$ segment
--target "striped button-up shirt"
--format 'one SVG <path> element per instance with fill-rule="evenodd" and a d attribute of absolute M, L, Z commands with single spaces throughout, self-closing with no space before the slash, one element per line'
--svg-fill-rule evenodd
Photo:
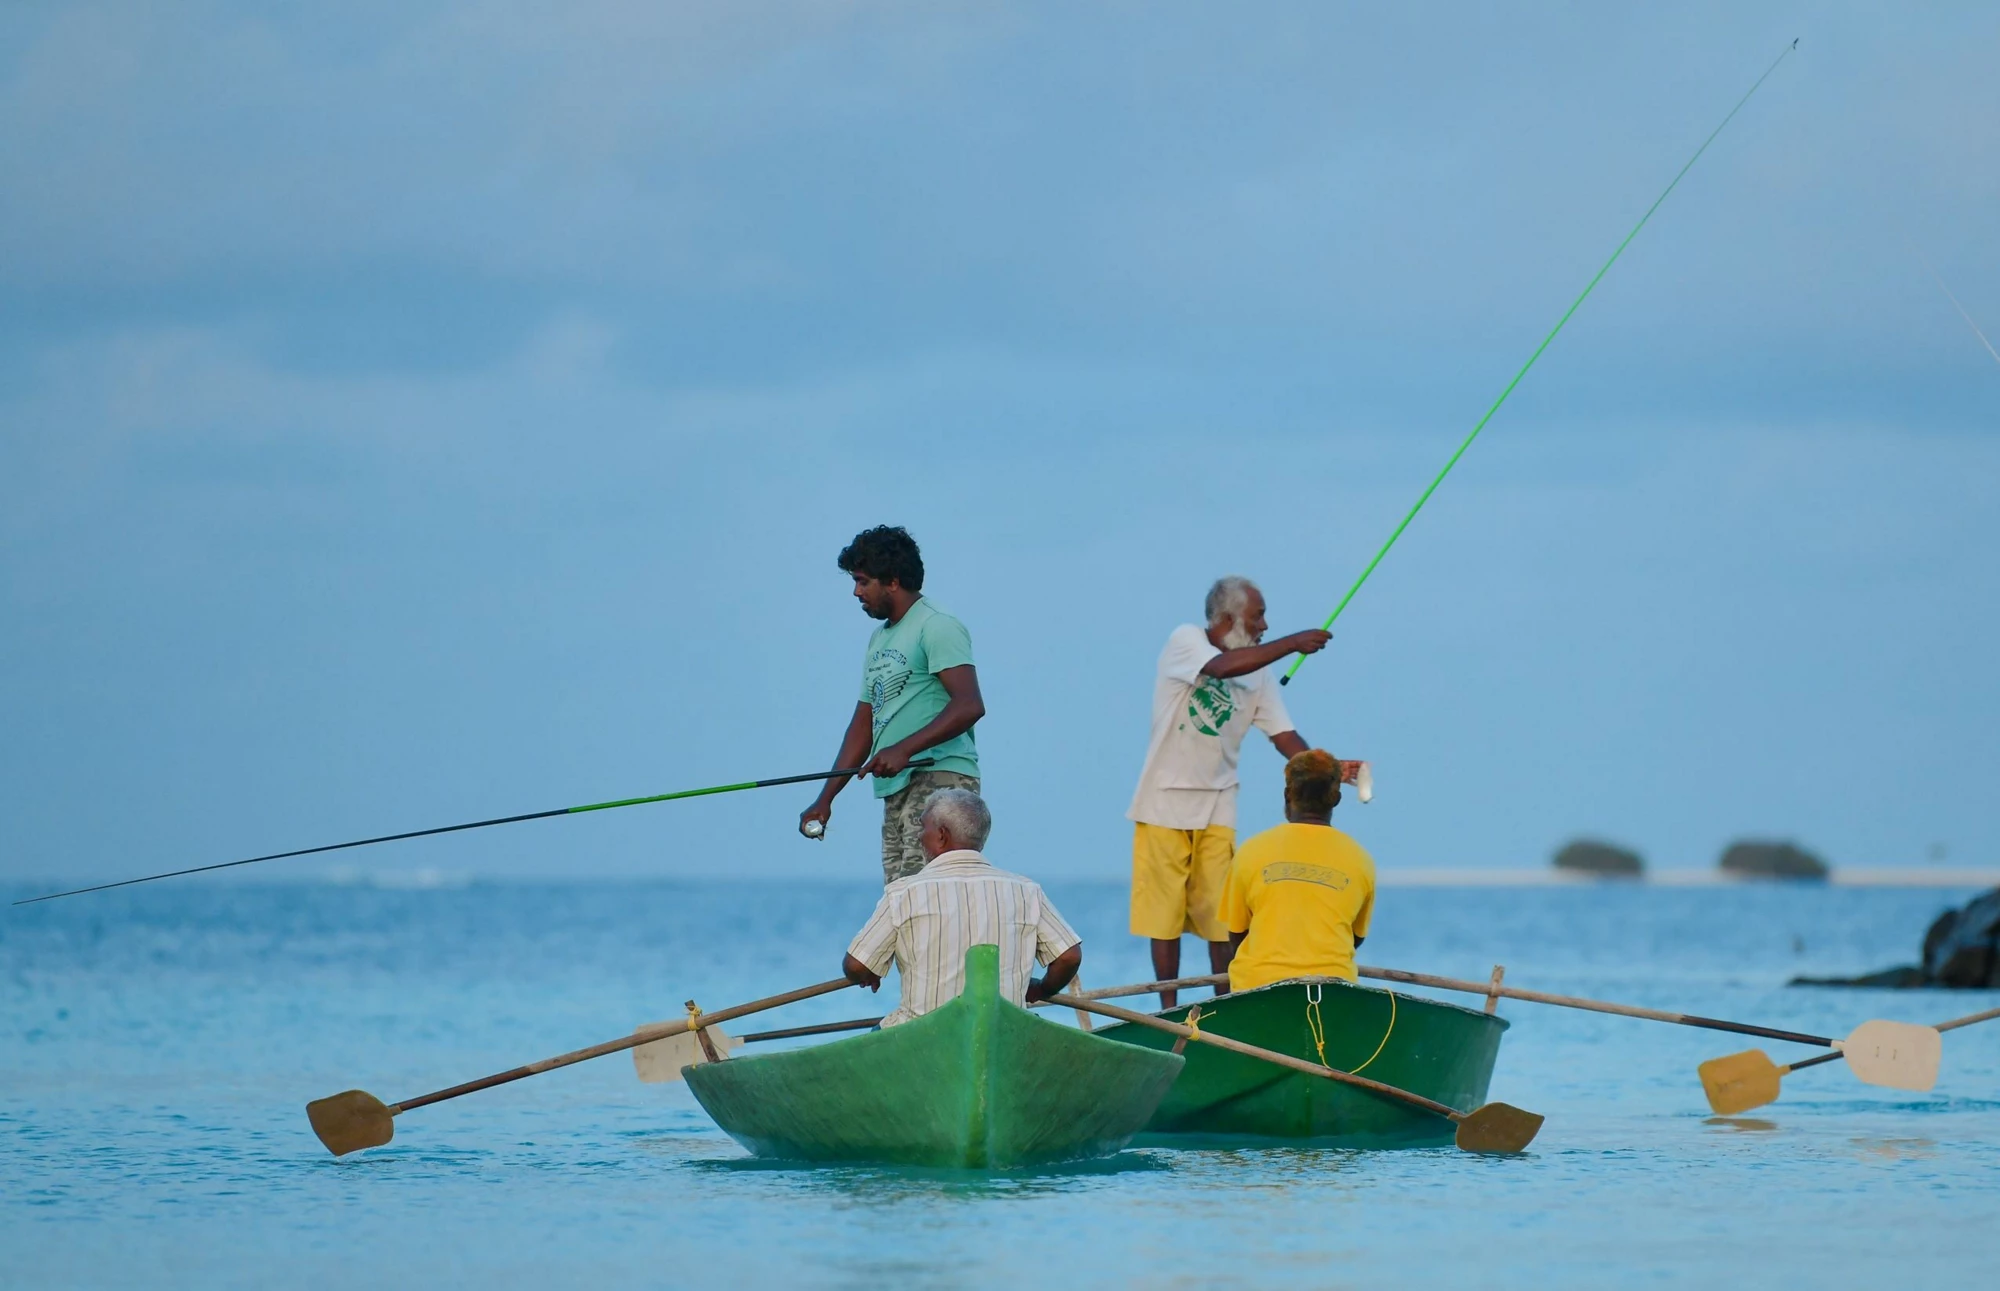
<path fill-rule="evenodd" d="M 882 1020 L 885 1027 L 916 1018 L 958 997 L 964 986 L 964 956 L 971 946 L 990 944 L 999 947 L 999 984 L 1004 999 L 1022 1003 L 1036 961 L 1046 964 L 1080 942 L 1034 881 L 993 867 L 975 850 L 956 850 L 940 854 L 916 874 L 888 885 L 870 919 L 851 944 L 848 953 L 882 976 L 894 962 L 902 980 L 899 1006 Z"/>

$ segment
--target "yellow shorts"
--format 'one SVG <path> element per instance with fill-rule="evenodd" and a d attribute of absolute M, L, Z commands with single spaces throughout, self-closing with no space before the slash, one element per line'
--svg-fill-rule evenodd
<path fill-rule="evenodd" d="M 1186 931 L 1212 942 L 1228 941 L 1228 933 L 1217 912 L 1234 856 L 1235 829 L 1213 825 L 1200 830 L 1179 830 L 1142 823 L 1135 824 L 1130 929 L 1133 934 L 1157 940 L 1176 940 Z"/>

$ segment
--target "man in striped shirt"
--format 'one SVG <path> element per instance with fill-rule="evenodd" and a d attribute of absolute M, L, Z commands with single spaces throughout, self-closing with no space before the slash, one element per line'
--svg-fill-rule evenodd
<path fill-rule="evenodd" d="M 915 874 L 888 885 L 873 914 L 848 949 L 843 968 L 848 978 L 875 991 L 893 962 L 901 977 L 901 1002 L 881 1023 L 884 1028 L 911 1020 L 944 1005 L 963 992 L 965 951 L 976 945 L 997 945 L 1002 998 L 1026 1004 L 1050 997 L 1069 983 L 1082 964 L 1081 942 L 1034 881 L 992 867 L 979 852 L 992 828 L 990 811 L 977 793 L 952 787 L 931 794 L 921 817 L 921 845 L 927 864 Z M 1047 966 L 1042 979 L 1031 977 L 1037 961 Z"/>

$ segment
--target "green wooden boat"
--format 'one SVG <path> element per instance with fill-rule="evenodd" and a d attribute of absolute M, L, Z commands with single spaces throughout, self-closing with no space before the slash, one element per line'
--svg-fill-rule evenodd
<path fill-rule="evenodd" d="M 730 1136 L 758 1157 L 969 1168 L 1009 1168 L 1105 1156 L 1122 1149 L 1147 1122 L 1183 1067 L 1183 1059 L 1169 1052 L 1118 1044 L 1036 1017 L 998 995 L 998 948 L 978 945 L 966 953 L 966 990 L 950 1004 L 899 1026 L 804 1049 L 689 1066 L 682 1073 L 698 1101 Z"/>
<path fill-rule="evenodd" d="M 1319 1063 L 1310 1011 L 1316 994 L 1326 1064 L 1422 1095 L 1466 1113 L 1484 1102 L 1506 1022 L 1498 1017 L 1455 1005 L 1326 978 L 1292 980 L 1199 1002 L 1199 1029 Z M 1447 1145 L 1453 1142 L 1453 1123 L 1396 1100 L 1206 1045 L 1188 1044 L 1182 1074 L 1137 1141 L 1182 1146 L 1272 1143 L 1368 1148 Z M 1154 1050 L 1171 1049 L 1175 1036 L 1132 1023 L 1116 1023 L 1094 1031 L 1100 1037 Z M 1158 1014 L 1184 1023 L 1189 1005 Z"/>

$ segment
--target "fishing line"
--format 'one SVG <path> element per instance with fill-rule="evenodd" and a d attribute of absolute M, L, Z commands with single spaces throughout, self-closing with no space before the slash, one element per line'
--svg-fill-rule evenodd
<path fill-rule="evenodd" d="M 1931 265 L 1926 261 L 1926 268 L 1944 293 L 1961 315 L 1995 361 L 2000 364 L 2000 354 L 1964 307 Z"/>
<path fill-rule="evenodd" d="M 1797 38 L 1787 46 L 1716 127 L 1629 232 L 1485 412 L 1377 552 L 1322 625 L 1322 631 L 1330 630 L 1343 611 L 1486 425 L 1588 296 L 1700 157 L 1787 56 L 1797 49 Z M 1279 682 L 1287 685 L 1308 657 L 1301 652 Z"/>

